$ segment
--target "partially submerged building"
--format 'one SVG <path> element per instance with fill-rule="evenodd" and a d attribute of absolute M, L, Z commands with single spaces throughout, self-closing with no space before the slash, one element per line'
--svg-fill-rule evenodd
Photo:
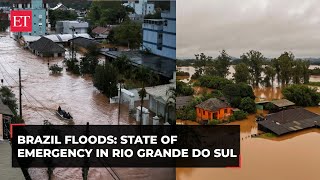
<path fill-rule="evenodd" d="M 163 117 L 166 122 L 168 119 L 175 120 L 175 113 L 176 109 L 171 107 L 170 109 L 169 105 L 170 103 L 169 95 L 170 97 L 170 91 L 169 93 L 170 88 L 175 88 L 175 84 L 165 84 L 167 85 L 162 85 L 153 87 L 149 87 L 145 88 L 147 93 L 149 96 L 149 109 L 157 115 L 155 116 L 159 116 Z M 176 102 L 172 102 L 171 100 L 171 103 L 175 103 Z"/>
<path fill-rule="evenodd" d="M 216 98 L 211 98 L 197 105 L 196 106 L 196 110 L 197 118 L 200 120 L 210 120 L 215 119 L 222 120 L 227 118 L 232 115 L 233 112 L 231 106 L 227 103 L 226 102 Z"/>
<path fill-rule="evenodd" d="M 193 96 L 178 96 L 180 97 L 176 97 L 176 109 L 178 110 L 182 109 L 186 107 L 192 102 L 193 98 Z"/>
<path fill-rule="evenodd" d="M 49 15 L 48 11 L 49 7 L 47 0 L 13 0 L 13 10 L 32 10 L 32 32 L 14 33 L 15 39 L 19 39 L 22 35 L 37 36 L 45 35 L 46 33 L 47 27 L 49 27 Z"/>
<path fill-rule="evenodd" d="M 87 22 L 81 21 L 58 21 L 56 22 L 56 26 L 55 28 L 57 33 L 60 34 L 86 34 L 88 29 L 89 25 Z"/>
<path fill-rule="evenodd" d="M 100 46 L 101 44 L 95 40 L 91 38 L 80 37 L 76 37 L 74 38 L 69 40 L 71 46 L 73 43 L 75 47 L 76 48 L 82 52 L 86 52 L 88 48 L 93 47 L 100 48 Z"/>
<path fill-rule="evenodd" d="M 65 49 L 61 46 L 49 39 L 45 37 L 41 37 L 41 38 L 30 45 L 29 47 L 32 52 L 38 56 L 43 57 L 61 57 L 65 56 Z"/>
<path fill-rule="evenodd" d="M 320 115 L 317 114 L 307 110 L 303 108 L 297 108 L 293 109 L 289 109 L 281 111 L 276 113 L 270 114 L 265 117 L 265 120 L 261 121 L 258 122 L 258 129 L 265 132 L 269 132 L 273 133 L 277 135 L 283 135 L 292 132 L 314 127 L 320 127 Z"/>
<path fill-rule="evenodd" d="M 109 35 L 111 31 L 114 27 L 117 27 L 113 25 L 109 25 L 111 26 L 103 27 L 99 26 L 95 28 L 92 30 L 92 34 L 93 34 L 95 38 L 107 38 Z"/>
<path fill-rule="evenodd" d="M 145 53 L 140 51 L 107 51 L 105 52 L 101 52 L 101 54 L 105 56 L 107 62 L 108 61 L 113 61 L 117 59 L 119 57 L 124 56 L 128 57 L 132 64 L 132 65 L 137 67 L 139 66 L 143 66 L 148 68 L 152 71 L 160 76 L 161 80 L 169 82 L 172 78 L 173 80 L 174 73 L 176 69 L 176 61 L 172 59 L 159 56 L 152 54 Z"/>
<path fill-rule="evenodd" d="M 8 106 L 3 104 L 3 103 L 0 99 L 0 140 L 6 139 L 10 139 L 10 126 L 12 119 L 14 115 Z"/>

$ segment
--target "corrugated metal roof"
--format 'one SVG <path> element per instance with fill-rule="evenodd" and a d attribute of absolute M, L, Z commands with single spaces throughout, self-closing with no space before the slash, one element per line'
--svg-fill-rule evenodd
<path fill-rule="evenodd" d="M 67 42 L 75 37 L 83 37 L 88 39 L 92 39 L 89 34 L 85 34 L 87 33 L 83 34 L 75 34 L 73 38 L 72 34 L 55 34 L 43 36 L 53 41 L 54 42 L 58 43 L 62 43 Z M 40 36 L 34 36 L 24 35 L 22 37 L 25 42 L 33 42 L 38 40 L 42 37 Z"/>
<path fill-rule="evenodd" d="M 286 99 L 278 99 L 280 100 L 275 100 L 271 102 L 273 104 L 277 106 L 278 107 L 283 107 L 292 106 L 296 104 Z"/>
<path fill-rule="evenodd" d="M 286 134 L 287 133 L 304 129 L 318 126 L 320 123 L 320 115 L 314 113 L 302 108 L 295 108 L 297 109 L 292 109 L 286 110 L 266 116 L 266 120 L 258 122 L 259 126 L 261 126 L 278 135 Z"/>
<path fill-rule="evenodd" d="M 180 109 L 186 106 L 192 101 L 193 97 L 194 96 L 184 96 L 180 97 L 176 97 L 176 109 Z"/>

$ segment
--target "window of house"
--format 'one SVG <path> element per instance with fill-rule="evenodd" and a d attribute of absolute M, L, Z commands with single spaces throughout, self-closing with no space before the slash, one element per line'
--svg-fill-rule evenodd
<path fill-rule="evenodd" d="M 224 109 L 224 113 L 226 114 L 227 113 L 227 109 Z"/>
<path fill-rule="evenodd" d="M 203 115 L 205 115 L 205 111 L 203 111 Z"/>

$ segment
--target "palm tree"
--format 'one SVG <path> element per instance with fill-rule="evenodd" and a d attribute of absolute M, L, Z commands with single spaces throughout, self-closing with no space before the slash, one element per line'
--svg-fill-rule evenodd
<path fill-rule="evenodd" d="M 138 92 L 139 94 L 141 106 L 140 113 L 140 124 L 142 121 L 142 110 L 144 102 L 144 98 L 146 97 L 147 93 L 145 87 L 146 84 L 150 84 L 150 83 L 155 81 L 157 79 L 151 71 L 152 70 L 145 68 L 147 67 L 141 66 L 140 67 L 136 69 L 135 75 L 135 79 L 141 82 L 142 83 L 142 87 L 140 91 Z"/>
<path fill-rule="evenodd" d="M 176 89 L 177 88 L 171 87 L 167 90 L 166 95 L 167 97 L 168 95 L 168 98 L 166 102 L 166 106 L 165 111 L 166 109 L 165 116 L 165 122 L 167 122 L 170 114 L 170 108 L 174 108 L 175 110 L 176 104 L 176 98 L 177 94 Z"/>

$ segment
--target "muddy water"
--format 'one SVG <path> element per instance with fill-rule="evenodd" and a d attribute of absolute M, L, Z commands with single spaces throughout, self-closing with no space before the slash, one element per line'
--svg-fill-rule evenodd
<path fill-rule="evenodd" d="M 266 139 L 262 138 L 251 137 L 252 134 L 257 134 L 258 132 L 257 124 L 255 121 L 255 115 L 250 115 L 246 120 L 230 123 L 234 125 L 240 125 L 241 133 L 241 149 L 242 167 L 237 169 L 215 168 L 177 168 L 177 180 L 234 180 L 249 180 L 253 179 L 266 180 L 298 180 L 302 179 L 315 180 L 319 180 L 319 172 L 320 158 L 319 154 L 320 150 L 320 129 L 310 129 L 275 138 Z M 266 100 L 270 100 L 282 97 L 281 89 L 277 88 L 264 88 L 262 89 L 254 89 L 255 95 L 263 98 Z M 177 121 L 177 124 L 196 125 L 197 123 L 190 121 Z M 309 107 L 308 110 L 320 114 L 320 107 Z"/>
<path fill-rule="evenodd" d="M 25 50 L 19 47 L 17 43 L 6 34 L 0 34 L 7 36 L 0 38 L 0 79 L 4 79 L 4 85 L 11 86 L 18 98 L 18 69 L 21 68 L 22 74 L 23 96 L 23 116 L 27 124 L 43 124 L 43 120 L 48 120 L 53 124 L 67 124 L 57 118 L 54 112 L 59 105 L 64 109 L 71 112 L 74 118 L 74 124 L 85 124 L 88 122 L 91 124 L 104 124 L 106 125 L 117 124 L 118 118 L 118 108 L 117 104 L 109 104 L 108 99 L 95 88 L 94 88 L 91 77 L 83 76 L 76 76 L 69 73 L 64 70 L 61 75 L 50 75 L 47 63 L 53 64 L 55 63 L 62 65 L 63 58 L 40 58 Z M 174 175 L 173 169 L 152 169 L 116 168 L 115 170 L 121 179 L 159 179 Z M 67 169 L 65 168 L 56 168 L 54 171 L 54 180 L 71 180 L 82 179 L 82 172 L 80 168 Z M 113 179 L 105 168 L 91 168 L 89 172 L 89 179 L 96 179 L 100 180 L 109 179 Z M 40 180 L 47 179 L 46 169 L 31 169 L 29 170 L 33 180 Z M 128 107 L 124 105 L 121 108 L 120 124 L 133 124 L 134 122 L 128 116 Z M 167 176 L 159 176 L 159 174 L 166 174 Z M 10 151 L 7 155 L 10 156 Z"/>

